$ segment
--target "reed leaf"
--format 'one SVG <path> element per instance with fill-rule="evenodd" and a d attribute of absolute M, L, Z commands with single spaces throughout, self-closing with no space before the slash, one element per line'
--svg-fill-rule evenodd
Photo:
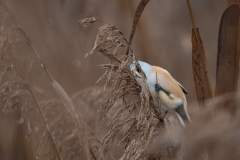
<path fill-rule="evenodd" d="M 240 33 L 239 32 L 239 5 L 235 4 L 227 8 L 223 14 L 221 20 L 219 31 L 218 46 L 217 66 L 216 77 L 216 83 L 215 96 L 217 96 L 237 91 L 238 82 L 239 66 L 239 57 L 240 41 L 239 37 Z M 236 100 L 234 100 L 225 103 L 219 106 L 219 108 L 227 110 L 228 112 L 234 116 L 236 113 Z"/>
<path fill-rule="evenodd" d="M 192 32 L 192 69 L 194 84 L 197 96 L 198 101 L 200 105 L 204 103 L 207 99 L 211 99 L 213 97 L 212 90 L 209 79 L 207 71 L 206 59 L 205 54 L 203 43 L 201 39 L 199 31 L 196 27 L 191 7 L 189 0 L 187 0 L 188 7 L 190 14 L 191 19 L 193 27 Z"/>

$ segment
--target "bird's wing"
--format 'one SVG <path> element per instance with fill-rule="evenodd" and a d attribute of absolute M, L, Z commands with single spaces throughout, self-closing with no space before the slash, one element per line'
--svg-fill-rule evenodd
<path fill-rule="evenodd" d="M 176 83 L 180 86 L 183 92 L 183 93 L 187 95 L 188 93 L 184 87 L 177 81 L 173 78 Z M 166 72 L 164 73 L 166 73 L 171 76 L 171 75 L 167 70 L 163 69 L 162 70 Z M 159 68 L 160 68 L 160 67 L 159 66 Z"/>
<path fill-rule="evenodd" d="M 185 95 L 186 94 L 187 96 L 188 93 L 184 87 L 178 82 L 174 79 L 174 80 L 181 88 Z"/>

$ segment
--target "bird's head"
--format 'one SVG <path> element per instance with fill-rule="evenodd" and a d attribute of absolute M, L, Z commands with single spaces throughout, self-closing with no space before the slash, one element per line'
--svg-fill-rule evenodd
<path fill-rule="evenodd" d="M 152 70 L 152 66 L 145 62 L 139 61 L 138 60 L 139 65 L 138 66 L 137 62 L 134 61 L 133 64 L 130 65 L 131 72 L 136 75 L 137 75 L 137 78 L 138 82 L 142 80 L 140 80 L 142 76 L 141 75 L 142 71 L 144 76 L 145 74 L 146 79 L 150 73 L 151 75 Z"/>

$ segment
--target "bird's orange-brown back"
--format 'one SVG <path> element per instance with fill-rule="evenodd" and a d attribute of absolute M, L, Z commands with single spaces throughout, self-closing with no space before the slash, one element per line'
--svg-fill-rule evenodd
<path fill-rule="evenodd" d="M 158 81 L 161 87 L 162 87 L 167 91 L 168 91 L 173 94 L 179 98 L 183 99 L 184 100 L 185 100 L 185 96 L 181 88 L 175 81 L 173 77 L 164 69 L 160 67 L 156 66 L 152 66 L 152 69 L 155 74 L 157 71 L 158 77 Z M 164 86 L 161 86 L 161 82 L 162 84 L 164 81 Z"/>

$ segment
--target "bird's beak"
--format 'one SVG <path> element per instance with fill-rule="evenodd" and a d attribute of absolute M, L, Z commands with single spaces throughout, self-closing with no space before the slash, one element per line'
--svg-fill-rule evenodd
<path fill-rule="evenodd" d="M 134 68 L 130 69 L 132 70 L 130 71 L 134 73 L 136 70 L 135 66 Z"/>

